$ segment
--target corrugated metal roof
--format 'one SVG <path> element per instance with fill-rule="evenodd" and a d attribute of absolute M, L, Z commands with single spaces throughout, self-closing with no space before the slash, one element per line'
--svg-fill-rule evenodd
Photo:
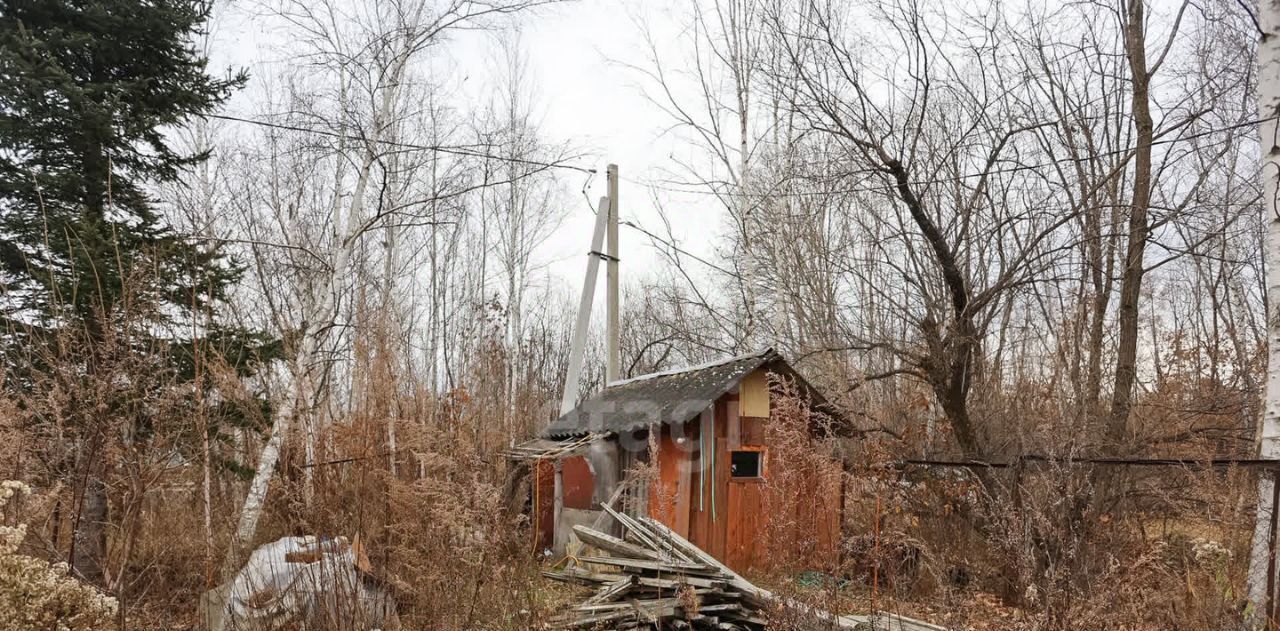
<path fill-rule="evenodd" d="M 781 360 L 781 356 L 771 349 L 694 367 L 657 373 L 614 383 L 578 405 L 575 409 L 553 421 L 541 435 L 554 438 L 592 433 L 626 433 L 659 423 L 682 423 L 695 417 L 749 374 L 762 366 Z"/>
<path fill-rule="evenodd" d="M 566 457 L 580 455 L 586 451 L 590 443 L 599 436 L 587 433 L 579 436 L 573 436 L 558 440 L 543 438 L 535 438 L 513 446 L 504 451 L 504 455 L 511 460 L 539 460 L 544 459 L 553 460 Z"/>

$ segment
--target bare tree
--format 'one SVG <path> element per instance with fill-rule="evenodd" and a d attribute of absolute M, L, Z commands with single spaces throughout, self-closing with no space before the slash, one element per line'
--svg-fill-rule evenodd
<path fill-rule="evenodd" d="M 1267 271 L 1267 355 L 1266 400 L 1259 423 L 1260 457 L 1268 459 L 1280 458 L 1280 317 L 1280 235 L 1280 157 L 1277 146 L 1280 130 L 1280 41 L 1276 36 L 1280 28 L 1280 5 L 1260 2 L 1258 16 L 1260 43 L 1258 49 L 1259 82 L 1258 89 L 1258 110 L 1260 125 L 1264 221 L 1267 225 L 1266 255 Z M 1274 623 L 1274 592 L 1276 563 L 1273 555 L 1276 541 L 1277 480 L 1273 471 L 1259 476 L 1258 499 L 1248 577 L 1248 594 L 1256 621 L 1269 625 Z"/>
<path fill-rule="evenodd" d="M 412 170 L 405 170 L 407 152 L 425 150 L 407 137 L 406 121 L 419 113 L 413 90 L 413 66 L 427 56 L 432 47 L 458 29 L 483 27 L 496 18 L 542 4 L 536 1 L 479 4 L 459 1 L 442 4 L 416 0 L 407 2 L 342 4 L 283 2 L 271 10 L 287 26 L 296 44 L 308 47 L 307 64 L 293 80 L 287 115 L 268 137 L 267 147 L 284 149 L 265 156 L 275 183 L 267 189 L 265 222 L 253 219 L 249 229 L 257 260 L 264 262 L 270 257 L 300 274 L 289 302 L 269 302 L 272 320 L 290 339 L 288 402 L 273 421 L 271 436 L 263 450 L 241 516 L 227 564 L 234 565 L 243 546 L 251 540 L 288 426 L 300 428 L 304 447 L 303 486 L 308 502 L 314 486 L 313 471 L 322 447 L 319 442 L 333 397 L 334 359 L 342 350 L 343 315 L 352 305 L 342 299 L 352 291 L 367 237 L 383 233 L 384 274 L 395 274 L 397 243 L 403 227 L 437 225 L 440 201 L 501 183 L 503 179 L 463 180 L 424 192 L 410 187 Z M 489 156 L 488 148 L 435 146 L 425 151 L 463 156 Z M 259 272 L 266 295 L 276 291 L 279 280 L 265 269 Z M 321 134 L 292 132 L 298 128 L 317 130 Z M 256 218 L 259 209 L 250 206 L 245 213 Z M 245 200 L 262 199 L 250 193 Z"/>

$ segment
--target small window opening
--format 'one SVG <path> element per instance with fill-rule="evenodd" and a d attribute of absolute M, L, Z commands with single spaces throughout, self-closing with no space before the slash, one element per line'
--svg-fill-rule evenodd
<path fill-rule="evenodd" d="M 761 463 L 762 451 L 733 451 L 731 454 L 731 477 L 736 478 L 757 478 L 761 477 Z"/>

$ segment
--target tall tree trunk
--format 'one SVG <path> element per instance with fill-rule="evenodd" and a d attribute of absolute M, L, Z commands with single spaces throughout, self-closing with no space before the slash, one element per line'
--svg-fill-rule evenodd
<path fill-rule="evenodd" d="M 1260 458 L 1271 459 L 1280 458 L 1280 320 L 1276 317 L 1280 312 L 1280 203 L 1276 200 L 1280 191 L 1280 140 L 1276 117 L 1280 110 L 1280 0 L 1263 0 L 1259 5 L 1259 21 L 1262 31 L 1258 52 L 1259 81 L 1258 116 L 1260 120 L 1261 152 L 1262 201 L 1268 228 L 1264 262 L 1266 271 L 1268 360 L 1265 392 L 1266 400 L 1260 420 Z M 1266 609 L 1275 596 L 1267 588 L 1275 589 L 1275 560 L 1271 555 L 1276 539 L 1273 516 L 1276 471 L 1266 471 L 1259 477 L 1258 500 L 1248 576 L 1248 594 L 1254 623 L 1262 622 L 1264 615 L 1274 617 L 1274 612 Z"/>
<path fill-rule="evenodd" d="M 299 332 L 300 346 L 293 359 L 294 392 L 290 412 L 277 413 L 272 425 L 271 435 L 264 447 L 241 513 L 235 536 L 229 548 L 226 567 L 233 572 L 244 549 L 252 542 L 271 478 L 274 474 L 285 432 L 291 420 L 300 423 L 303 431 L 305 460 L 303 497 L 307 505 L 312 503 L 314 489 L 314 464 L 316 460 L 319 432 L 315 404 L 322 379 L 315 378 L 314 365 L 321 351 L 320 339 L 337 316 L 340 284 L 349 272 L 354 252 L 362 235 L 374 226 L 363 223 L 367 220 L 364 210 L 366 193 L 379 147 L 386 131 L 384 123 L 390 119 L 410 53 L 404 53 L 392 62 L 378 108 L 370 120 L 371 138 L 363 145 L 361 160 L 345 217 L 339 217 L 339 209 L 344 197 L 335 193 L 333 215 L 335 247 L 320 288 L 304 308 L 303 326 Z M 335 182 L 341 188 L 343 169 L 340 165 Z"/>
<path fill-rule="evenodd" d="M 70 564 L 77 575 L 94 584 L 103 585 L 107 546 L 108 497 L 103 477 L 107 468 L 103 460 L 107 435 L 100 434 L 87 441 L 90 445 L 88 449 L 81 448 L 81 467 L 75 470 L 84 472 L 81 500 L 74 515 L 72 546 L 70 552 Z M 97 378 L 101 370 L 107 335 L 123 287 L 113 287 L 109 281 L 88 296 L 72 303 L 85 326 L 89 348 L 85 369 L 87 379 Z M 83 198 L 87 224 L 95 229 L 107 229 L 104 224 L 107 212 L 111 205 L 112 193 L 110 189 L 111 165 L 99 138 L 91 135 L 83 154 L 84 185 Z M 126 271 L 118 270 L 122 283 Z"/>
<path fill-rule="evenodd" d="M 81 505 L 76 520 L 72 552 L 72 566 L 77 574 L 86 581 L 99 585 L 103 584 L 104 578 L 103 566 L 107 549 L 106 527 L 108 518 L 108 499 L 105 484 L 98 468 L 90 464 L 90 472 L 86 480 L 82 495 Z"/>
<path fill-rule="evenodd" d="M 1084 212 L 1087 235 L 1086 251 L 1088 258 L 1088 278 L 1092 290 L 1091 303 L 1088 319 L 1088 360 L 1085 386 L 1083 392 L 1088 415 L 1102 415 L 1101 399 L 1103 374 L 1102 363 L 1108 306 L 1111 298 L 1111 248 L 1104 249 L 1103 240 L 1115 237 L 1103 236 L 1103 203 L 1099 197 L 1094 200 Z"/>
<path fill-rule="evenodd" d="M 760 313 L 759 296 L 759 272 L 754 240 L 754 220 L 747 190 L 749 163 L 749 86 L 743 69 L 735 62 L 733 72 L 735 79 L 735 93 L 738 106 L 739 168 L 736 190 L 737 213 L 740 219 L 742 233 L 743 279 L 746 326 L 744 337 L 746 350 L 754 350 L 760 345 L 758 334 Z"/>
<path fill-rule="evenodd" d="M 891 157 L 881 148 L 876 147 L 878 154 L 887 171 L 894 177 L 899 197 L 930 246 L 948 292 L 954 321 L 945 333 L 946 325 L 934 323 L 926 327 L 925 335 L 933 348 L 929 372 L 931 384 L 950 423 L 959 447 L 966 458 L 981 458 L 984 450 L 968 410 L 968 395 L 972 383 L 973 359 L 979 349 L 980 336 L 970 305 L 970 290 L 954 248 L 929 215 L 913 187 L 909 173 L 900 161 Z"/>
<path fill-rule="evenodd" d="M 1126 438 L 1134 388 L 1136 381 L 1137 345 L 1139 333 L 1139 304 L 1144 273 L 1144 256 L 1150 228 L 1148 219 L 1151 193 L 1153 124 L 1149 102 L 1150 75 L 1145 52 L 1145 0 L 1130 0 L 1125 25 L 1126 52 L 1132 81 L 1132 115 L 1136 129 L 1135 166 L 1127 235 L 1128 240 L 1119 301 L 1119 340 L 1110 418 L 1107 428 L 1106 449 L 1119 452 Z"/>
<path fill-rule="evenodd" d="M 397 472 L 397 416 L 399 412 L 399 381 L 396 377 L 396 369 L 399 365 L 399 358 L 392 349 L 393 339 L 399 341 L 400 331 L 397 304 L 394 297 L 396 287 L 395 274 L 398 268 L 398 240 L 399 226 L 387 225 L 384 229 L 383 291 L 380 312 L 377 317 L 378 327 L 377 346 L 377 369 L 383 391 L 378 393 L 379 401 L 378 412 L 385 415 L 387 430 L 386 434 L 389 472 L 393 478 Z M 393 203 L 401 203 L 397 198 Z"/>

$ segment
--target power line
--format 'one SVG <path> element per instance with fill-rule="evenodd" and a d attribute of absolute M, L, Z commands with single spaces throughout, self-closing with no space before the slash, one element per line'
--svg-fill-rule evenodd
<path fill-rule="evenodd" d="M 643 233 L 651 239 L 660 243 L 671 249 L 715 270 L 736 278 L 741 278 L 740 274 L 727 269 L 683 249 L 672 242 L 658 236 L 632 221 L 625 221 L 621 224 Z M 1275 115 L 1199 132 L 1190 135 L 1153 141 L 1150 146 L 1169 144 L 1191 140 L 1218 133 L 1229 132 L 1246 127 L 1253 127 L 1263 122 L 1279 119 L 1280 115 Z M 812 196 L 828 194 L 867 192 L 876 192 L 894 188 L 895 184 L 886 184 L 881 186 L 871 187 L 857 187 L 830 191 L 751 193 L 744 194 L 749 197 L 767 198 L 771 197 Z M 1004 169 L 994 169 L 986 172 L 959 176 L 960 180 L 994 174 L 1010 173 L 1042 168 L 1063 163 L 1080 162 L 1090 159 L 1086 158 L 1063 158 L 1034 165 L 1021 165 Z M 677 189 L 639 181 L 629 178 L 622 178 L 637 184 L 671 192 L 719 196 L 723 194 L 736 195 L 741 194 L 694 189 Z M 951 182 L 958 178 L 909 181 L 911 185 L 937 184 Z M 1090 154 L 1095 157 L 1133 152 L 1136 147 Z"/>
<path fill-rule="evenodd" d="M 1032 454 L 1016 456 L 1011 461 L 953 460 L 911 459 L 893 461 L 887 464 L 895 466 L 914 466 L 977 469 L 1001 469 L 1014 468 L 1025 463 L 1077 465 L 1103 465 L 1153 467 L 1173 466 L 1196 469 L 1219 468 L 1236 466 L 1245 467 L 1280 468 L 1280 460 L 1251 458 L 1222 458 L 1200 459 L 1178 458 L 1144 458 L 1054 457 Z"/>
<path fill-rule="evenodd" d="M 545 168 L 571 170 L 594 175 L 595 169 L 559 162 L 547 162 L 508 156 L 501 156 L 479 151 L 470 150 L 459 146 L 435 145 L 426 145 L 381 139 L 374 139 L 328 130 L 308 128 L 299 126 L 217 114 L 208 114 L 210 118 L 283 130 L 307 133 L 360 142 L 371 142 L 393 147 L 446 154 L 489 159 Z"/>
<path fill-rule="evenodd" d="M 1101 157 L 1131 153 L 1144 146 L 1151 147 L 1193 140 L 1203 137 L 1258 125 L 1263 122 L 1278 119 L 1280 115 L 1275 115 L 1203 131 L 1188 135 L 1154 141 L 1147 145 L 1137 145 L 1133 147 L 1092 153 L 1084 157 L 1065 157 L 1029 165 L 1020 165 L 946 177 L 910 181 L 906 183 L 913 186 L 951 183 L 960 180 L 1041 169 L 1060 164 L 1078 163 Z M 674 193 L 713 196 L 732 196 L 764 199 L 786 197 L 811 197 L 827 195 L 886 191 L 897 187 L 896 182 L 872 186 L 856 186 L 847 188 L 817 191 L 768 191 L 760 193 L 713 190 L 690 188 L 693 184 L 673 186 L 624 178 L 636 184 Z M 706 182 L 713 186 L 718 183 Z M 724 181 L 725 186 L 732 185 Z"/>
<path fill-rule="evenodd" d="M 674 251 L 689 257 L 700 263 L 727 275 L 737 278 L 741 278 L 740 274 L 720 266 L 679 247 L 673 243 L 656 235 L 633 221 L 621 221 L 620 224 L 629 227 L 646 235 L 653 240 L 663 244 Z"/>

